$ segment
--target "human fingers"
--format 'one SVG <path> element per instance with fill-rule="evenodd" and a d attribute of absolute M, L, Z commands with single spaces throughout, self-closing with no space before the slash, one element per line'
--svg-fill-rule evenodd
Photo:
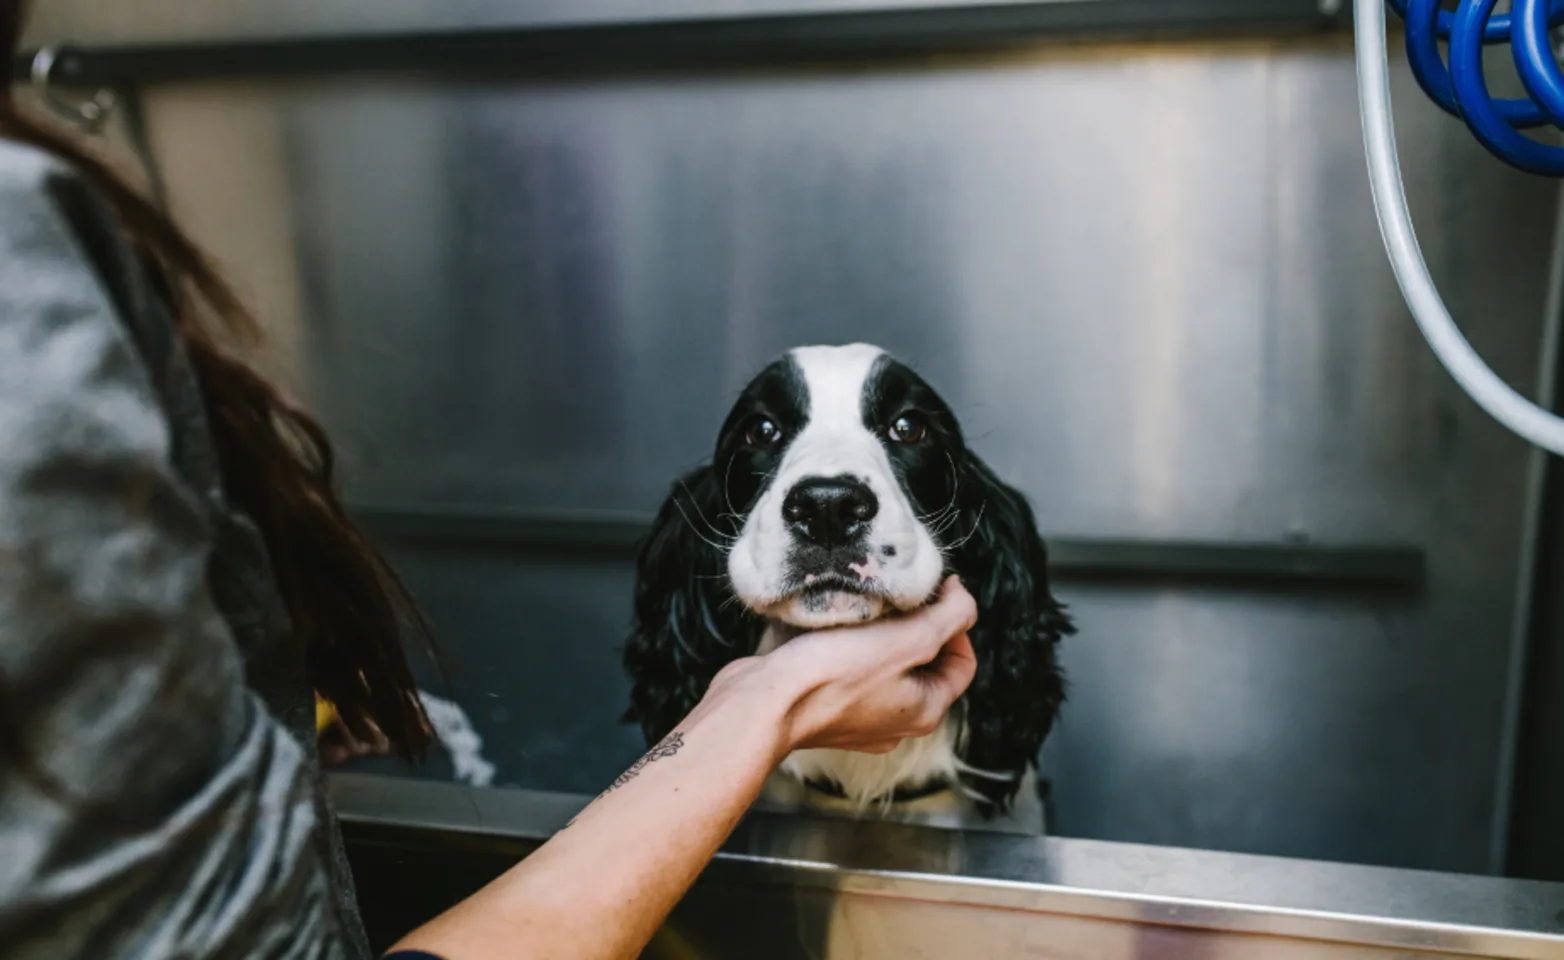
<path fill-rule="evenodd" d="M 909 631 L 916 643 L 907 651 L 916 657 L 918 667 L 930 663 L 942 654 L 951 637 L 967 632 L 976 623 L 977 611 L 975 602 L 956 576 L 946 579 L 935 602 L 919 610 L 897 626 Z"/>
<path fill-rule="evenodd" d="M 920 673 L 937 700 L 943 701 L 940 708 L 947 709 L 966 689 L 976 675 L 977 659 L 968 633 L 962 632 L 949 640 L 935 659 Z"/>
<path fill-rule="evenodd" d="M 927 608 L 930 628 L 941 640 L 968 630 L 976 624 L 978 613 L 975 600 L 965 588 L 958 576 L 951 575 L 943 582 L 938 600 Z"/>

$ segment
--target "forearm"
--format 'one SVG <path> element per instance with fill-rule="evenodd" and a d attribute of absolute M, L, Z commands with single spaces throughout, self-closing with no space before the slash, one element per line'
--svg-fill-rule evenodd
<path fill-rule="evenodd" d="M 893 622 L 796 638 L 772 654 L 733 662 L 718 675 L 704 699 L 665 743 L 648 754 L 541 850 L 469 899 L 406 938 L 397 947 L 424 951 L 449 960 L 487 960 L 501 957 L 534 960 L 627 960 L 637 955 L 753 802 L 775 765 L 796 748 L 828 748 L 887 752 L 903 739 L 930 734 L 973 678 L 977 663 L 966 631 L 976 622 L 973 599 L 951 577 L 936 604 Z"/>
<path fill-rule="evenodd" d="M 708 697 L 664 743 L 653 749 L 543 847 L 471 898 L 407 937 L 398 947 L 422 949 L 449 960 L 483 960 L 502 957 L 535 960 L 611 960 L 636 956 L 741 819 L 782 754 L 783 699 L 721 690 Z"/>

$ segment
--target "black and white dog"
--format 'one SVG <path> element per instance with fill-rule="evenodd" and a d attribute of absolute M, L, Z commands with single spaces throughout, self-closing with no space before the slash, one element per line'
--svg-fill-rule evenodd
<path fill-rule="evenodd" d="M 937 731 L 882 756 L 830 750 L 797 751 L 778 774 L 796 793 L 832 796 L 859 812 L 945 793 L 982 819 L 1009 809 L 1027 780 L 1064 697 L 1055 646 L 1073 625 L 1048 585 L 1046 550 L 1024 496 L 1004 483 L 968 448 L 950 407 L 918 375 L 874 346 L 798 348 L 765 369 L 743 391 L 721 429 L 712 462 L 677 481 L 640 555 L 635 600 L 636 627 L 623 658 L 633 686 L 626 719 L 639 723 L 649 743 L 659 741 L 693 708 L 719 669 L 737 657 L 765 652 L 800 632 L 872 619 L 925 604 L 949 572 L 958 573 L 977 602 L 980 619 L 970 635 L 979 662 L 974 683 Z"/>

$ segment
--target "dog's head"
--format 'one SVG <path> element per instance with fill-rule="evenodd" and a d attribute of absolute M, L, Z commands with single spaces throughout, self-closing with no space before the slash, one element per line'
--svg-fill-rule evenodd
<path fill-rule="evenodd" d="M 633 686 L 628 718 L 640 722 L 649 739 L 660 739 L 694 706 L 717 671 L 732 659 L 752 653 L 768 620 L 807 630 L 873 619 L 890 610 L 912 610 L 930 600 L 946 573 L 957 572 L 977 600 L 980 620 L 972 635 L 980 667 L 965 704 L 964 761 L 988 770 L 1014 771 L 1033 759 L 1063 698 L 1053 645 L 1071 624 L 1048 588 L 1046 553 L 1025 498 L 999 480 L 971 450 L 951 409 L 921 377 L 874 346 L 801 347 L 770 365 L 743 390 L 719 432 L 712 462 L 677 481 L 641 554 L 636 596 L 637 629 L 624 655 Z"/>
<path fill-rule="evenodd" d="M 960 478 L 955 457 L 964 448 L 958 425 L 943 401 L 916 375 L 874 347 L 805 347 L 774 363 L 745 390 L 721 431 L 715 462 L 725 512 L 743 520 L 726 554 L 732 591 L 750 611 L 807 630 L 872 619 L 891 609 L 909 610 L 922 605 L 939 585 L 946 565 L 939 536 L 946 521 L 953 521 Z"/>

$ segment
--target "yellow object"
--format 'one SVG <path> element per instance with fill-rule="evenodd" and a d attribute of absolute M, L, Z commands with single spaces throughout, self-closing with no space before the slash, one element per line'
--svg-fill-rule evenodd
<path fill-rule="evenodd" d="M 332 724 L 336 717 L 334 706 L 328 701 L 316 694 L 315 699 L 315 708 L 317 735 L 321 734 Z"/>
<path fill-rule="evenodd" d="M 667 925 L 660 928 L 646 948 L 645 956 L 657 960 L 700 960 L 700 955 L 688 941 Z"/>

